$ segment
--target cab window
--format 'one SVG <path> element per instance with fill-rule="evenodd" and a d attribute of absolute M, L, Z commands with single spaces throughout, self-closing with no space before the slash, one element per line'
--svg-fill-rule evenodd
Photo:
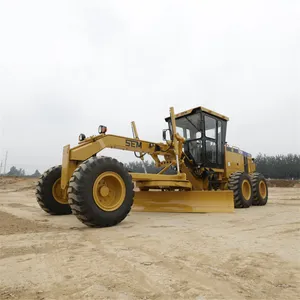
<path fill-rule="evenodd" d="M 205 134 L 207 138 L 216 139 L 216 133 L 217 123 L 216 119 L 210 117 L 206 115 L 205 118 Z"/>

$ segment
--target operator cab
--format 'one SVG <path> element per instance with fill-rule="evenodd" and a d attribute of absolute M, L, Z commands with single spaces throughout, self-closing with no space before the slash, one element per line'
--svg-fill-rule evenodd
<path fill-rule="evenodd" d="M 176 132 L 185 138 L 184 147 L 184 152 L 189 159 L 193 161 L 193 165 L 199 167 L 217 168 L 224 169 L 225 153 L 226 131 L 228 118 L 203 107 L 198 107 L 175 115 L 176 123 Z M 172 134 L 172 129 L 171 118 L 169 117 L 164 120 L 169 123 L 169 128 Z"/>

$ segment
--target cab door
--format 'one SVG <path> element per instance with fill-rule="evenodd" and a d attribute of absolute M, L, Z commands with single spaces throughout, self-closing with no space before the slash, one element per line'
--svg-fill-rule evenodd
<path fill-rule="evenodd" d="M 188 157 L 194 161 L 195 165 L 199 165 L 203 164 L 203 153 L 204 155 L 203 148 L 202 135 L 201 131 L 196 131 L 192 138 L 185 141 L 184 146 L 184 151 L 187 155 Z"/>
<path fill-rule="evenodd" d="M 207 114 L 203 114 L 204 134 L 203 138 L 204 158 L 204 166 L 214 168 L 219 168 L 224 169 L 225 149 L 225 142 L 226 126 L 226 122 L 214 116 Z"/>

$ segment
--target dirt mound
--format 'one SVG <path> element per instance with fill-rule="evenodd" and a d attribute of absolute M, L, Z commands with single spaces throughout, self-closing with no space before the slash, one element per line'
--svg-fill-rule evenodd
<path fill-rule="evenodd" d="M 19 181 L 19 178 L 15 177 L 5 177 L 1 176 L 0 179 L 0 187 L 2 187 L 8 185 L 14 184 Z"/>
<path fill-rule="evenodd" d="M 9 189 L 10 190 L 18 191 L 25 190 L 30 190 L 35 188 L 36 183 L 38 179 L 37 178 L 19 177 L 8 177 L 0 176 L 0 189 L 5 190 Z"/>
<path fill-rule="evenodd" d="M 2 235 L 6 235 L 20 233 L 24 233 L 43 232 L 47 231 L 52 227 L 46 224 L 40 223 L 36 221 L 32 221 L 14 216 L 14 215 L 1 211 L 0 212 L 0 236 Z"/>

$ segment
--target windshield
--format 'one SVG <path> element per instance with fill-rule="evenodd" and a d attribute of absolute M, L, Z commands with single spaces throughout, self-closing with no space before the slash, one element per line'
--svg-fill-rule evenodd
<path fill-rule="evenodd" d="M 201 130 L 200 113 L 197 113 L 192 115 L 181 117 L 177 119 L 176 120 L 176 130 L 178 134 L 179 134 L 187 140 L 199 139 L 202 137 Z"/>

